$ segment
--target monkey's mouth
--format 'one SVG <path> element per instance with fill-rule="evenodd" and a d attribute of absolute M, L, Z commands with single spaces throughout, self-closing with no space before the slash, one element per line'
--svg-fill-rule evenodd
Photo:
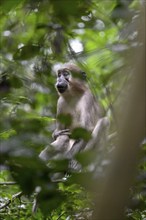
<path fill-rule="evenodd" d="M 58 85 L 57 88 L 59 92 L 60 93 L 64 93 L 66 91 L 67 87 L 67 85 L 65 86 Z"/>

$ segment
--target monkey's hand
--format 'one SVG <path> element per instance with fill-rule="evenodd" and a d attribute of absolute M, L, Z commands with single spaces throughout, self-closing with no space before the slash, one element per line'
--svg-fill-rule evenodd
<path fill-rule="evenodd" d="M 59 136 L 64 135 L 70 136 L 70 134 L 71 134 L 69 129 L 66 129 L 62 130 L 58 130 L 60 131 L 56 130 L 54 131 L 52 136 L 55 141 Z"/>

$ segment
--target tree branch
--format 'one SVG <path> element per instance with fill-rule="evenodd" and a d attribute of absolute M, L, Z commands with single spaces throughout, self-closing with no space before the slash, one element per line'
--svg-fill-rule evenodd
<path fill-rule="evenodd" d="M 19 192 L 15 194 L 12 196 L 12 199 L 7 200 L 7 202 L 3 205 L 0 207 L 0 210 L 5 208 L 9 206 L 16 198 L 20 198 L 22 196 L 22 192 Z"/>
<path fill-rule="evenodd" d="M 15 182 L 0 182 L 0 185 L 14 185 L 18 183 Z"/>

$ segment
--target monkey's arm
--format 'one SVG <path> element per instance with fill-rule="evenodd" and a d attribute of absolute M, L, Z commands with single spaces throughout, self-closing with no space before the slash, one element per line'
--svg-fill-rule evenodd
<path fill-rule="evenodd" d="M 83 150 L 90 150 L 95 148 L 96 147 L 100 148 L 101 150 L 104 147 L 107 140 L 106 136 L 107 134 L 107 129 L 109 125 L 109 121 L 106 117 L 102 117 L 104 118 L 99 119 L 92 133 L 92 135 L 91 139 L 87 142 L 86 142 L 83 140 L 75 141 L 75 142 L 72 146 L 72 148 L 68 151 L 66 155 L 69 160 L 70 158 L 70 168 L 74 170 L 78 170 L 78 171 L 83 168 L 81 166 L 74 158 L 74 156 L 78 153 Z"/>
<path fill-rule="evenodd" d="M 104 118 L 100 118 L 97 123 L 92 133 L 91 138 L 88 142 L 84 141 L 85 140 L 81 140 L 75 141 L 75 142 L 72 147 L 69 153 L 70 157 L 71 155 L 73 156 L 77 153 L 84 149 L 85 150 L 89 150 L 95 147 L 96 146 L 94 145 L 99 146 L 103 139 L 105 139 L 106 131 L 109 125 L 109 121 L 107 117 L 102 117 Z"/>
<path fill-rule="evenodd" d="M 73 144 L 71 148 L 67 153 L 66 151 L 66 155 L 68 159 L 72 159 L 75 155 L 85 148 L 87 142 L 83 141 L 85 140 L 79 139 L 81 140 L 76 140 Z"/>
<path fill-rule="evenodd" d="M 69 136 L 70 134 L 70 132 L 68 128 L 66 128 L 64 124 L 60 123 L 61 122 L 57 120 L 56 127 L 56 128 L 52 135 L 53 139 L 56 140 L 59 136 L 64 135 L 65 135 Z M 65 100 L 61 97 L 59 97 L 57 104 L 57 117 L 62 114 L 64 114 L 64 109 L 66 108 L 66 104 Z"/>
<path fill-rule="evenodd" d="M 100 145 L 101 140 L 102 140 L 109 123 L 108 119 L 106 117 L 102 117 L 102 110 L 95 100 L 93 96 L 90 92 L 87 92 L 83 97 L 80 103 L 80 105 L 83 105 L 84 103 L 84 108 L 81 107 L 83 106 L 79 106 L 82 110 L 80 113 L 80 123 L 81 127 L 85 128 L 87 131 L 91 132 L 91 138 L 88 142 L 84 140 L 81 139 L 75 142 L 72 147 L 68 154 L 70 158 L 74 156 L 77 153 L 85 149 L 91 149 L 96 145 Z M 90 106 L 90 110 L 89 112 L 89 108 Z"/>
<path fill-rule="evenodd" d="M 104 118 L 100 118 L 97 123 L 92 133 L 92 137 L 86 145 L 85 148 L 85 150 L 89 150 L 94 148 L 96 146 L 100 146 L 100 145 L 102 141 L 106 141 L 107 137 L 106 139 L 107 133 L 106 135 L 107 131 L 107 130 L 109 126 L 109 119 L 106 117 L 102 117 Z"/>

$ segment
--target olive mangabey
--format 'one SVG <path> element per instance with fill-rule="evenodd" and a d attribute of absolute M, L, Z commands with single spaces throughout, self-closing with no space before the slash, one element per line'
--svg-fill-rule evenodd
<path fill-rule="evenodd" d="M 71 123 L 67 125 L 59 120 L 57 120 L 56 128 L 53 134 L 54 142 L 51 143 L 51 146 L 57 151 L 65 154 L 68 158 L 72 158 L 75 154 L 81 151 L 86 148 L 90 148 L 96 141 L 96 137 L 100 127 L 103 122 L 99 120 L 102 116 L 102 112 L 100 107 L 97 101 L 93 95 L 87 83 L 86 77 L 86 73 L 74 64 L 66 63 L 57 71 L 57 80 L 55 86 L 59 94 L 59 98 L 57 104 L 57 118 L 62 115 L 70 116 L 71 120 Z M 79 127 L 85 129 L 91 133 L 91 140 L 88 142 L 82 139 L 76 140 L 70 138 L 70 135 L 74 129 Z M 48 160 L 49 156 L 48 147 L 40 153 L 40 157 L 44 160 Z"/>

